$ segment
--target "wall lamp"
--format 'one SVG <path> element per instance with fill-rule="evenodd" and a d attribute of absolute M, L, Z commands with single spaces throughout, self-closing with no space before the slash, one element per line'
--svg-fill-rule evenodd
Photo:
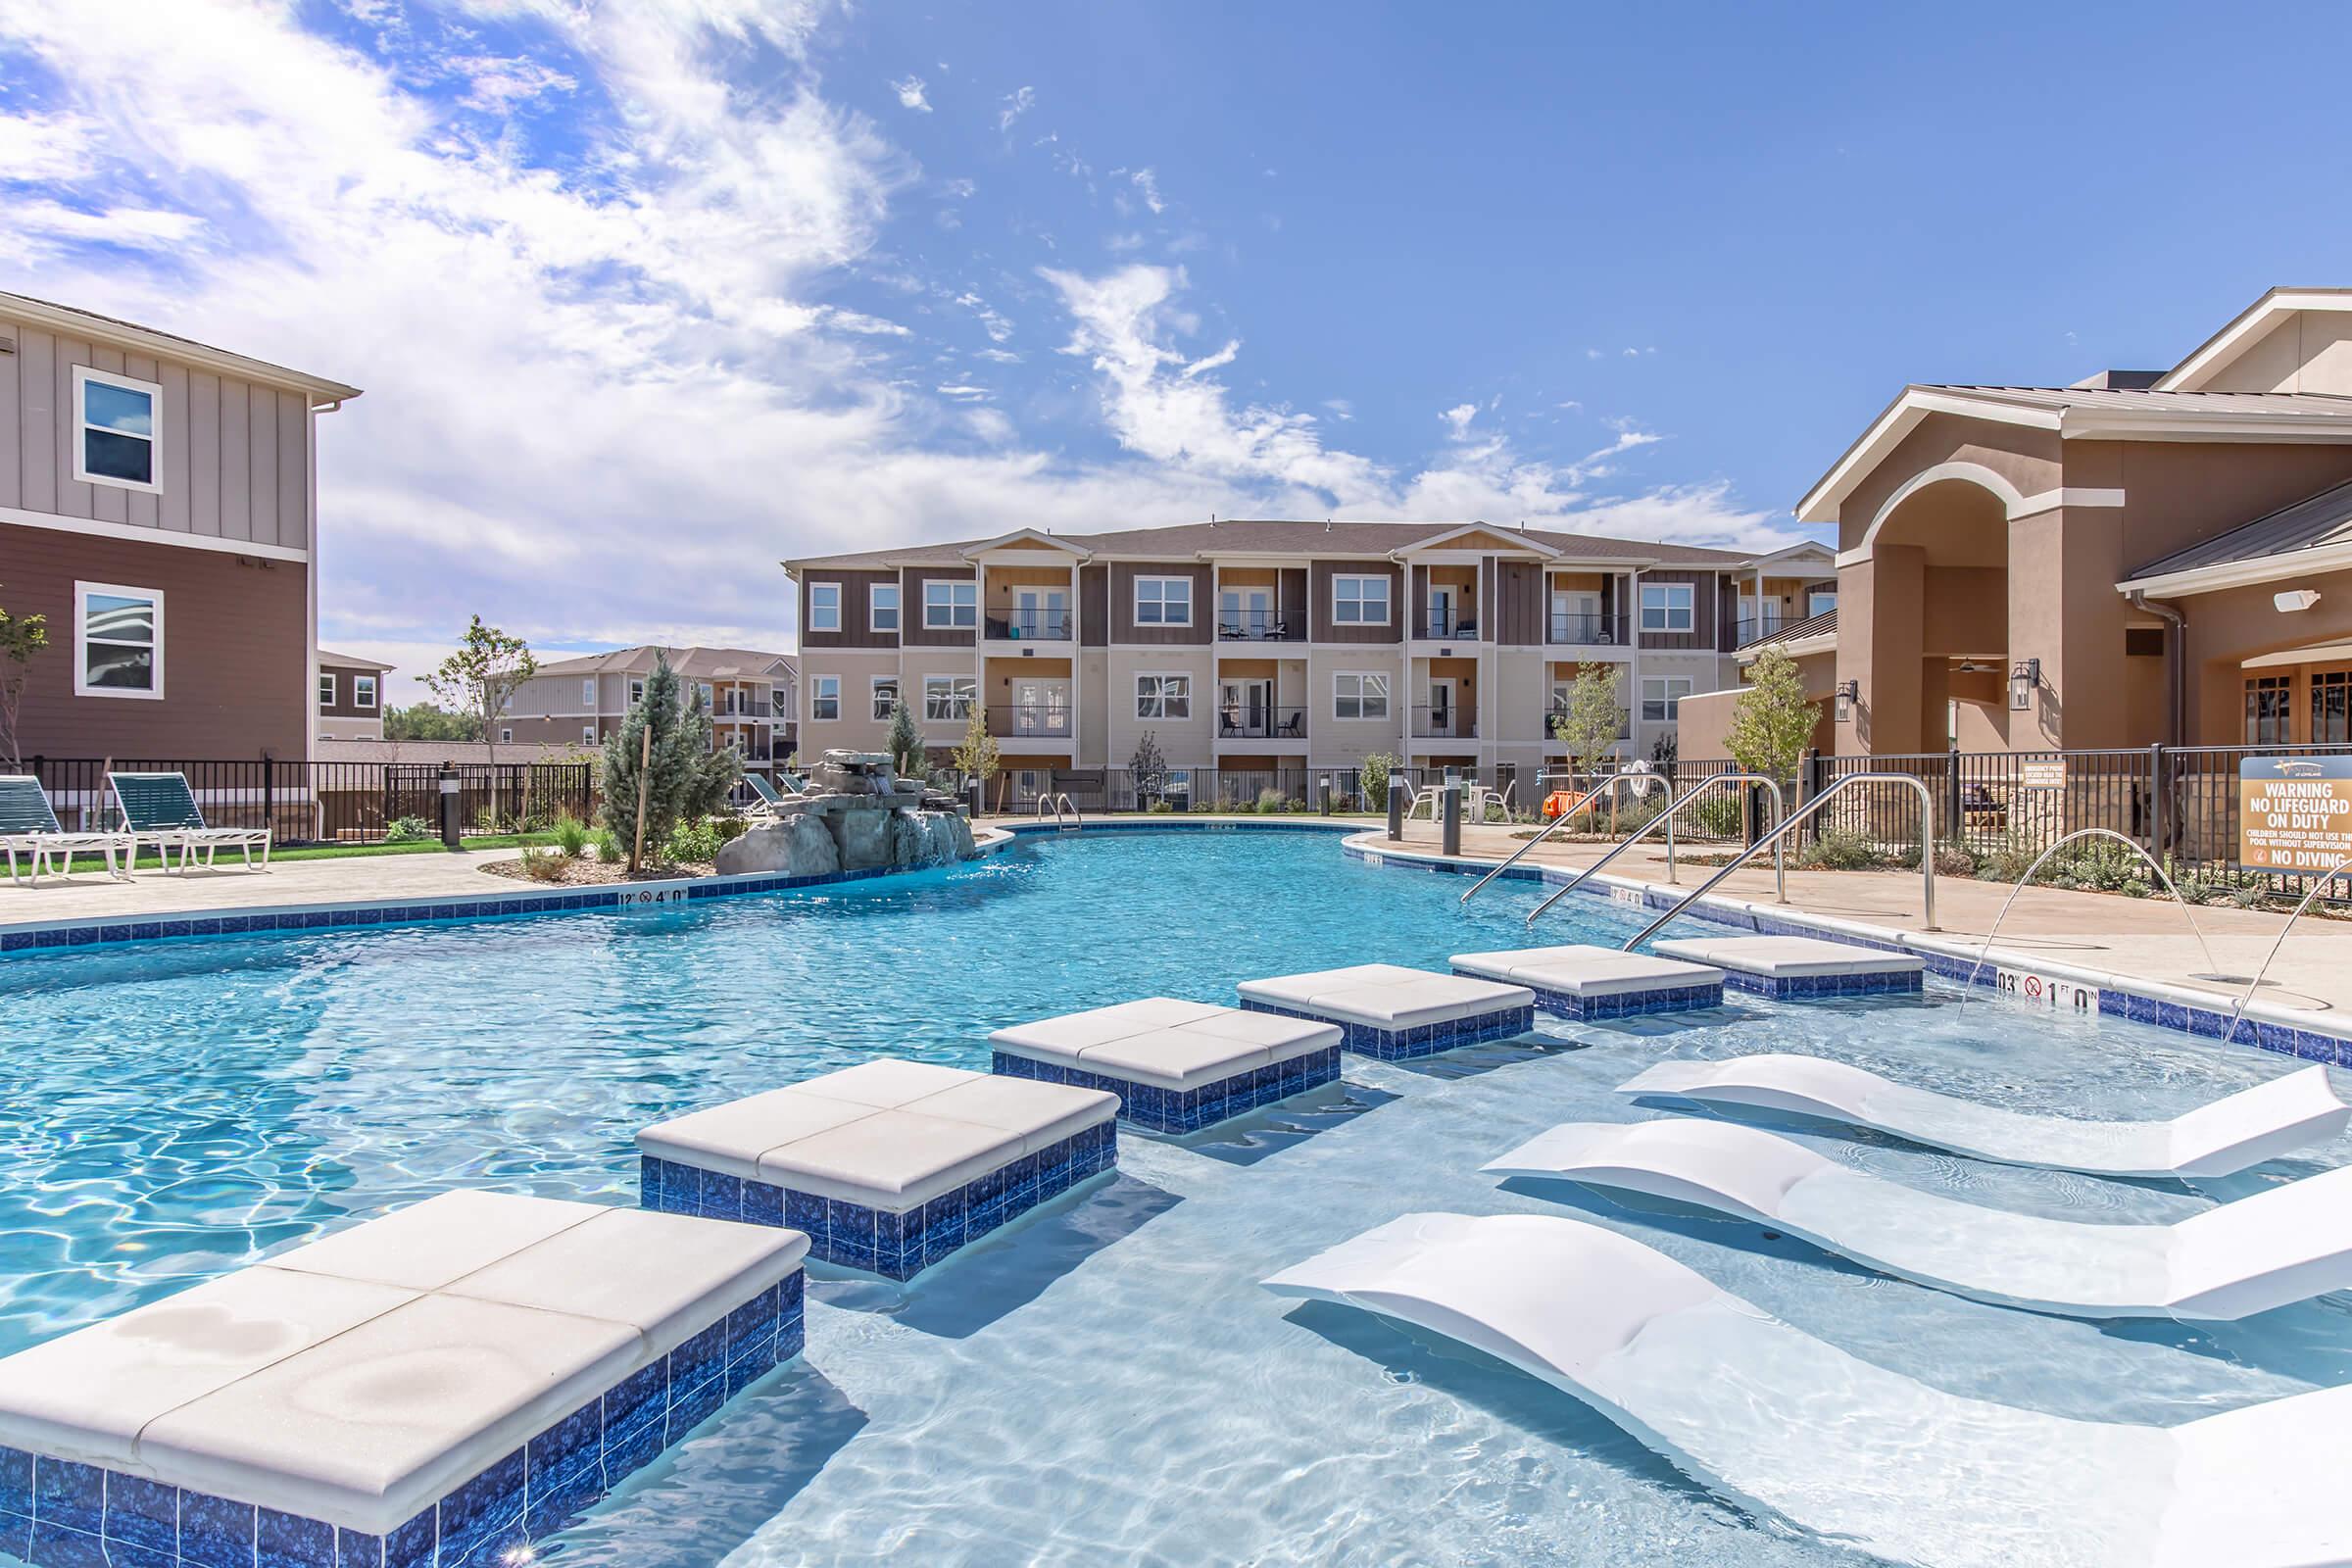
<path fill-rule="evenodd" d="M 1846 679 L 1836 686 L 1835 721 L 1840 723 L 1849 722 L 1852 717 L 1853 707 L 1858 702 L 1859 690 L 1858 679 Z"/>
<path fill-rule="evenodd" d="M 2279 612 L 2296 612 L 2308 610 L 2318 603 L 2322 596 L 2318 590 L 2297 589 L 2279 592 L 2274 595 L 2274 606 Z"/>
<path fill-rule="evenodd" d="M 2012 710 L 2023 711 L 2031 710 L 2034 693 L 2040 684 L 2042 667 L 2037 657 L 2021 661 L 2012 667 L 2009 679 L 2009 706 Z"/>

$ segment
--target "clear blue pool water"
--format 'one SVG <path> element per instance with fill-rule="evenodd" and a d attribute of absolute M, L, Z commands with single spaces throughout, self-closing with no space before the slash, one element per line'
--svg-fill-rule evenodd
<path fill-rule="evenodd" d="M 1625 1230 L 1853 1353 L 1956 1391 L 2088 1418 L 2164 1422 L 2352 1377 L 2352 1316 L 2332 1298 L 2224 1326 L 2085 1323 L 1999 1310 L 1886 1280 L 1749 1226 L 1628 1209 L 1569 1189 L 1501 1191 L 1478 1164 L 1557 1120 L 1653 1115 L 1609 1091 L 1662 1053 L 1817 1052 L 1979 1099 L 2083 1115 L 2166 1115 L 2296 1064 L 2142 1026 L 2053 1016 L 1936 988 L 1922 999 L 1735 1006 L 1668 1021 L 1543 1026 L 1542 1038 L 1406 1065 L 1348 1061 L 1345 1084 L 1181 1144 L 1125 1138 L 1121 1173 L 902 1289 L 839 1276 L 812 1286 L 808 1354 L 542 1553 L 562 1563 L 1054 1562 L 1838 1563 L 1851 1554 L 1725 1507 L 1575 1401 L 1474 1355 L 1355 1314 L 1278 1301 L 1255 1287 L 1266 1273 L 1409 1208 L 1571 1213 Z M 1000 1023 L 1156 993 L 1229 1002 L 1237 978 L 1378 958 L 1439 966 L 1455 951 L 1523 945 L 1531 886 L 1498 882 L 1464 910 L 1461 880 L 1356 863 L 1328 835 L 1181 833 L 1031 840 L 984 865 L 828 895 L 720 901 L 681 910 L 220 940 L 14 956 L 0 964 L 0 1353 L 151 1298 L 353 1217 L 458 1183 L 634 1202 L 633 1131 L 662 1116 L 885 1053 L 985 1066 L 984 1034 Z M 2171 1219 L 2352 1155 L 2352 1141 L 2199 1189 L 1988 1167 L 1884 1142 L 1787 1128 L 1834 1156 L 1917 1186 L 2035 1212 L 2088 1219 Z M 1631 918 L 1580 898 L 1538 940 L 1623 939 Z M 1905 1486 L 1901 1458 L 1875 1485 Z"/>

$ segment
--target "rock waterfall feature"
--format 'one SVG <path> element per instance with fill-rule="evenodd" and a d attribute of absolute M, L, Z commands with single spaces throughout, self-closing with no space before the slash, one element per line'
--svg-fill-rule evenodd
<path fill-rule="evenodd" d="M 887 755 L 831 750 L 808 772 L 808 793 L 782 802 L 775 821 L 752 828 L 720 848 L 715 864 L 719 874 L 812 875 L 879 868 L 899 869 L 951 863 L 978 857 L 969 822 L 941 797 L 927 796 L 920 781 L 898 778 Z"/>

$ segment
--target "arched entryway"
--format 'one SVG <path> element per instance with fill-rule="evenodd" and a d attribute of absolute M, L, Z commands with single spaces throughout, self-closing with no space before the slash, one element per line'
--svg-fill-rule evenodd
<path fill-rule="evenodd" d="M 1962 750 L 2003 749 L 2011 745 L 2006 696 L 2009 639 L 2010 520 L 2017 493 L 1989 469 L 1972 472 L 1956 465 L 1929 474 L 1895 492 L 1866 534 L 1867 560 L 1841 573 L 1840 641 L 1845 673 L 1864 672 L 1853 719 L 1855 749 L 1885 755 L 1942 751 L 1956 741 Z"/>

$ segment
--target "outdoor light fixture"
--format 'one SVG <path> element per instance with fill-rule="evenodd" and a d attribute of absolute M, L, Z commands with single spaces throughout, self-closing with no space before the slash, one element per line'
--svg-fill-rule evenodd
<path fill-rule="evenodd" d="M 2034 695 L 2040 683 L 2040 662 L 2037 657 L 2019 662 L 2012 669 L 2009 678 L 2009 706 L 2012 710 L 2025 711 L 2032 708 Z"/>
<path fill-rule="evenodd" d="M 1838 684 L 1836 691 L 1835 719 L 1840 723 L 1851 721 L 1853 705 L 1858 701 L 1858 679 L 1848 679 Z"/>
<path fill-rule="evenodd" d="M 2323 597 L 2319 591 L 2308 589 L 2297 589 L 2277 593 L 2274 597 L 2275 608 L 2281 612 L 2298 612 L 2312 608 Z"/>

